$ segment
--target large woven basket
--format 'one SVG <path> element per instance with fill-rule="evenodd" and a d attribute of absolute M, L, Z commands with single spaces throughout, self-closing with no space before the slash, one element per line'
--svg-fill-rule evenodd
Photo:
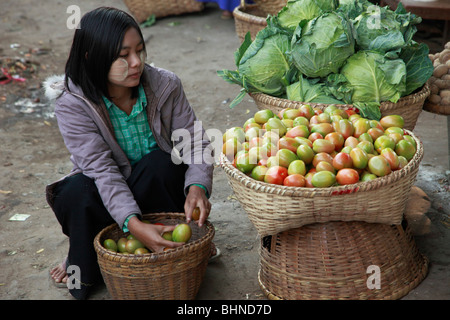
<path fill-rule="evenodd" d="M 179 15 L 187 13 L 198 12 L 204 10 L 204 3 L 193 0 L 124 0 L 125 4 L 138 22 L 143 22 L 153 14 L 154 14 L 156 18 L 164 17 L 174 15 Z"/>
<path fill-rule="evenodd" d="M 260 8 L 265 14 L 269 14 L 273 16 L 277 14 L 287 3 L 287 0 L 253 0 L 253 1 L 256 5 L 260 7 Z"/>
<path fill-rule="evenodd" d="M 97 253 L 99 266 L 107 288 L 112 298 L 118 300 L 191 300 L 195 298 L 203 279 L 211 252 L 211 245 L 214 234 L 214 228 L 208 220 L 202 228 L 191 222 L 192 235 L 191 240 L 183 246 L 160 253 L 153 253 L 138 255 L 129 255 L 108 251 L 101 245 L 105 239 L 111 238 L 117 241 L 120 237 L 126 236 L 116 224 L 106 227 L 95 237 L 94 246 Z M 184 213 L 162 213 L 145 215 L 144 218 L 154 222 L 160 222 L 164 224 L 176 224 L 184 221 Z"/>
<path fill-rule="evenodd" d="M 242 5 L 235 8 L 233 12 L 235 23 L 235 29 L 238 36 L 241 42 L 243 42 L 246 34 L 250 31 L 251 39 L 254 40 L 258 32 L 263 29 L 268 25 L 266 20 L 267 16 L 261 9 L 258 5 L 248 5 L 242 6 Z"/>
<path fill-rule="evenodd" d="M 377 299 L 399 299 L 406 295 L 425 278 L 428 270 L 428 260 L 418 250 L 407 224 L 397 225 L 372 224 L 361 222 L 331 222 L 323 224 L 315 224 L 291 230 L 272 236 L 261 238 L 259 280 L 260 286 L 269 299 L 301 300 L 340 299 L 362 300 Z"/>
<path fill-rule="evenodd" d="M 422 110 L 424 103 L 430 92 L 428 84 L 425 84 L 419 91 L 410 95 L 403 97 L 396 102 L 398 103 L 386 102 L 382 102 L 380 106 L 381 115 L 383 116 L 395 114 L 396 115 L 401 115 L 404 119 L 404 128 L 412 131 Z M 270 109 L 276 113 L 285 108 L 298 108 L 306 102 L 299 102 L 271 96 L 263 93 L 248 93 L 254 100 L 259 109 Z M 306 103 L 316 108 L 324 109 L 328 106 L 327 104 L 311 103 Z M 345 109 L 353 108 L 353 105 L 336 105 L 338 108 Z"/>
<path fill-rule="evenodd" d="M 322 223 L 332 221 L 359 221 L 373 223 L 380 223 L 397 225 L 401 223 L 409 194 L 416 179 L 420 164 L 423 157 L 423 147 L 421 142 L 411 131 L 405 131 L 415 139 L 417 146 L 417 150 L 414 156 L 406 166 L 385 176 L 369 181 L 354 184 L 324 188 L 290 187 L 261 182 L 250 177 L 235 168 L 225 155 L 221 154 L 221 166 L 226 174 L 230 185 L 236 197 L 261 236 L 271 235 L 291 229 L 314 223 Z"/>

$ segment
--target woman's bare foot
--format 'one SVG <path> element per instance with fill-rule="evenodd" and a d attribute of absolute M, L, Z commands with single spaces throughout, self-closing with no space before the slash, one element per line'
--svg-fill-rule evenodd
<path fill-rule="evenodd" d="M 50 270 L 50 275 L 56 284 L 57 283 L 63 283 L 63 284 L 67 283 L 68 277 L 67 273 L 66 272 L 66 261 L 65 259 L 62 263 L 56 266 Z"/>

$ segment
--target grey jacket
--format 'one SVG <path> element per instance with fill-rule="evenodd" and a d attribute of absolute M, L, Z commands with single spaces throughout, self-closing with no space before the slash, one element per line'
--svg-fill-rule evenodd
<path fill-rule="evenodd" d="M 106 208 L 121 228 L 125 220 L 130 214 L 142 214 L 133 196 L 126 183 L 126 179 L 130 176 L 132 168 L 125 154 L 116 141 L 112 125 L 105 104 L 99 105 L 94 104 L 84 97 L 80 88 L 69 82 L 70 92 L 64 86 L 63 82 L 51 84 L 53 90 L 61 92 L 55 103 L 55 114 L 59 128 L 67 148 L 71 155 L 71 160 L 74 166 L 70 174 L 47 186 L 46 191 L 48 204 L 53 208 L 53 188 L 61 180 L 70 175 L 81 173 L 95 180 L 96 185 Z M 180 79 L 172 72 L 159 68 L 146 65 L 142 82 L 148 103 L 147 112 L 150 127 L 160 149 L 173 155 L 178 154 L 178 159 L 189 165 L 185 177 L 185 193 L 190 184 L 202 184 L 211 195 L 212 190 L 213 163 L 204 160 L 203 154 L 213 154 L 212 146 L 203 129 L 199 124 L 193 110 L 187 100 Z M 183 139 L 172 140 L 172 133 L 177 129 L 182 129 Z M 190 139 L 185 138 L 185 133 L 189 133 Z M 194 142 L 194 137 L 201 138 Z"/>

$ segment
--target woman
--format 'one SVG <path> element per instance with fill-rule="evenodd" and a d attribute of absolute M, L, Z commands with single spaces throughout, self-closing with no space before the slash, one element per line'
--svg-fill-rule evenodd
<path fill-rule="evenodd" d="M 62 264 L 52 269 L 50 273 L 55 282 L 64 283 L 68 281 L 67 268 L 71 265 L 80 267 L 80 278 L 74 281 L 81 285 L 68 286 L 71 294 L 78 299 L 86 299 L 90 286 L 102 280 L 92 240 L 103 228 L 115 222 L 123 229 L 132 233 L 152 251 L 159 252 L 166 247 L 174 248 L 183 244 L 165 240 L 160 236 L 163 232 L 173 230 L 174 226 L 162 226 L 142 223 L 142 213 L 161 212 L 185 212 L 187 222 L 191 220 L 193 209 L 198 206 L 201 212 L 198 224 L 202 225 L 209 216 L 211 205 L 208 199 L 212 188 L 213 163 L 206 163 L 202 155 L 212 151 L 210 141 L 204 138 L 201 142 L 201 148 L 194 148 L 194 139 L 183 139 L 177 143 L 171 140 L 174 130 L 184 130 L 192 137 L 205 137 L 203 128 L 196 125 L 196 117 L 186 98 L 179 78 L 171 72 L 145 64 L 146 48 L 140 28 L 133 18 L 125 12 L 112 8 L 102 7 L 87 13 L 80 21 L 80 28 L 76 29 L 65 71 L 65 79 L 55 105 L 55 113 L 60 131 L 74 166 L 69 175 L 47 187 L 47 199 L 70 242 L 69 254 Z M 177 152 L 184 163 L 172 160 Z"/>

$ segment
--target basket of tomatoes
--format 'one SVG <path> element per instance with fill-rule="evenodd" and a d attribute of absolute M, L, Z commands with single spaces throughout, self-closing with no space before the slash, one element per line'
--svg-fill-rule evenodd
<path fill-rule="evenodd" d="M 405 120 L 399 115 L 384 116 L 380 121 L 365 119 L 350 109 L 346 111 L 330 106 L 323 110 L 306 105 L 309 111 L 303 114 L 301 109 L 283 109 L 278 115 L 269 109 L 259 110 L 240 127 L 229 128 L 223 135 L 223 148 L 220 162 L 235 195 L 262 237 L 309 224 L 333 221 L 357 221 L 398 225 L 402 221 L 407 199 L 416 178 L 423 155 L 422 143 L 412 132 L 403 128 Z"/>
<path fill-rule="evenodd" d="M 178 234 L 183 238 L 184 245 L 173 249 L 167 249 L 159 253 L 152 252 L 146 248 L 136 239 L 131 235 L 122 231 L 117 224 L 113 224 L 103 229 L 94 239 L 94 247 L 97 254 L 99 266 L 108 291 L 113 299 L 118 300 L 190 300 L 195 299 L 204 276 L 210 255 L 212 240 L 214 236 L 214 228 L 208 220 L 201 228 L 194 221 L 186 225 L 183 213 L 156 213 L 143 215 L 143 219 L 149 223 L 158 223 L 166 225 L 177 225 L 183 230 Z"/>

